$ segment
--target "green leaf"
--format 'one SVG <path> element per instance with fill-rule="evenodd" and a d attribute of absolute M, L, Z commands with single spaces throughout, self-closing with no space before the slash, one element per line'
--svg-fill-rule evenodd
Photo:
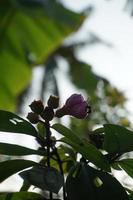
<path fill-rule="evenodd" d="M 62 163 L 63 172 L 66 173 L 68 173 L 69 170 L 76 161 L 76 152 L 74 152 L 74 150 L 72 148 L 65 145 L 60 145 L 57 150 L 59 156 Z M 55 168 L 60 171 L 60 169 L 58 159 L 56 155 L 52 155 L 54 156 L 52 157 L 50 162 L 50 166 Z"/>
<path fill-rule="evenodd" d="M 29 170 L 24 171 L 19 174 L 23 179 L 30 183 L 30 184 L 40 188 L 43 190 L 47 190 L 56 193 L 58 193 L 60 189 L 63 185 L 64 182 L 63 177 L 55 168 L 49 167 L 51 168 L 47 167 L 37 166 Z"/>
<path fill-rule="evenodd" d="M 55 130 L 69 139 L 73 142 L 77 144 L 82 145 L 82 141 L 73 131 L 66 127 L 60 124 L 55 124 L 51 127 Z"/>
<path fill-rule="evenodd" d="M 33 136 L 37 137 L 35 136 L 37 136 L 37 132 L 35 128 L 31 125 L 32 124 L 22 118 L 13 113 L 6 111 L 0 110 L 0 131 L 7 132 L 18 133 L 25 134 Z"/>
<path fill-rule="evenodd" d="M 39 194 L 31 192 L 16 192 L 12 193 L 2 194 L 0 196 L 0 200 L 45 200 L 45 198 Z"/>
<path fill-rule="evenodd" d="M 71 160 L 76 161 L 77 155 L 78 154 L 74 151 L 75 150 L 70 147 L 65 145 L 60 144 L 62 145 L 58 146 L 62 149 L 60 150 L 63 150 L 67 157 L 73 159 Z"/>
<path fill-rule="evenodd" d="M 37 125 L 37 128 L 39 136 L 44 137 L 42 138 L 46 137 L 46 129 L 44 125 L 45 124 L 43 124 L 39 122 Z"/>
<path fill-rule="evenodd" d="M 111 164 L 111 167 L 116 170 L 122 170 L 118 163 L 119 162 L 115 162 Z"/>
<path fill-rule="evenodd" d="M 6 179 L 10 176 L 26 168 L 31 167 L 39 164 L 37 163 L 29 160 L 25 160 L 17 159 L 15 160 L 10 160 L 2 162 L 0 162 L 0 182 L 4 181 Z"/>
<path fill-rule="evenodd" d="M 61 134 L 65 136 L 66 137 L 62 139 L 62 141 L 67 143 L 71 146 L 78 152 L 86 159 L 88 160 L 98 167 L 107 171 L 110 171 L 110 167 L 109 164 L 102 154 L 95 146 L 84 140 L 83 140 L 76 135 L 76 134 L 66 127 L 60 124 L 55 124 L 51 127 L 55 130 Z"/>
<path fill-rule="evenodd" d="M 127 174 L 133 178 L 133 159 L 124 159 L 122 160 L 121 160 L 117 162 L 119 165 Z"/>
<path fill-rule="evenodd" d="M 80 25 L 83 20 L 83 16 L 81 14 L 77 14 L 65 8 L 59 3 L 56 1 L 52 1 L 46 0 L 41 2 L 39 1 L 35 3 L 35 1 L 12 1 L 6 0 L 0 2 L 0 45 L 1 49 L 0 58 L 0 89 L 1 93 L 0 104 L 0 109 L 7 109 L 11 110 L 15 108 L 16 98 L 29 83 L 31 79 L 31 66 L 39 64 L 44 63 L 51 53 L 52 53 L 61 45 L 63 41 L 69 34 L 77 29 Z"/>
<path fill-rule="evenodd" d="M 105 133 L 105 137 L 103 147 L 107 152 L 112 153 L 122 153 L 126 152 L 133 151 L 133 132 L 129 130 L 124 127 L 117 125 L 109 124 L 105 124 L 104 127 Z"/>
<path fill-rule="evenodd" d="M 17 156 L 32 155 L 42 155 L 42 156 L 46 155 L 44 151 L 40 150 L 36 150 L 21 146 L 13 144 L 4 143 L 0 143 L 0 154 L 6 155 Z"/>
<path fill-rule="evenodd" d="M 83 199 L 96 200 L 114 200 L 128 200 L 128 196 L 125 191 L 121 184 L 115 178 L 109 174 L 105 172 L 99 171 L 89 166 L 84 163 L 79 163 L 81 164 L 78 164 L 72 168 L 67 178 L 66 183 L 66 188 L 68 199 L 69 200 L 75 200 L 73 199 L 79 200 Z"/>

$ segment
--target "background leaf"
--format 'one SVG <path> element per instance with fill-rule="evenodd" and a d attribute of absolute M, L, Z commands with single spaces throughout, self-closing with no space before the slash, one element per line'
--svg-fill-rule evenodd
<path fill-rule="evenodd" d="M 70 169 L 75 163 L 77 158 L 77 153 L 73 150 L 75 149 L 73 149 L 67 145 L 60 145 L 57 150 L 58 155 L 59 155 L 58 159 L 57 160 L 57 155 L 53 155 L 53 157 L 52 157 L 50 162 L 50 166 L 56 168 L 59 172 L 60 170 L 59 164 L 58 162 L 59 157 L 62 163 L 62 166 L 64 174 L 65 174 L 66 172 L 67 174 Z"/>
<path fill-rule="evenodd" d="M 58 193 L 61 187 L 63 186 L 63 181 L 64 183 L 63 177 L 56 169 L 51 167 L 52 168 L 39 166 L 38 167 L 34 167 L 31 169 L 24 171 L 19 174 L 23 179 L 30 183 L 30 184 L 40 188 L 43 190 L 47 190 L 56 193 Z"/>
<path fill-rule="evenodd" d="M 31 192 L 13 192 L 15 193 L 1 194 L 0 195 L 0 200 L 45 200 L 45 198 L 39 194 Z"/>
<path fill-rule="evenodd" d="M 129 196 L 129 200 L 133 200 L 133 191 Z"/>
<path fill-rule="evenodd" d="M 68 62 L 69 68 L 69 75 L 72 82 L 77 88 L 82 89 L 83 89 L 90 95 L 94 94 L 94 90 L 96 90 L 97 85 L 99 81 L 99 80 L 103 80 L 106 82 L 102 77 L 98 76 L 97 75 L 93 73 L 92 68 L 89 64 L 87 64 L 84 62 L 82 62 L 77 58 L 74 50 L 76 50 L 76 44 L 72 44 L 72 45 L 60 47 L 57 51 L 57 56 L 58 54 L 60 55 Z"/>
<path fill-rule="evenodd" d="M 133 132 L 129 130 L 124 127 L 117 125 L 109 124 L 105 124 L 104 127 L 105 133 L 105 137 L 103 147 L 107 152 L 112 153 L 121 153 L 133 151 Z"/>
<path fill-rule="evenodd" d="M 15 108 L 16 98 L 24 88 L 26 88 L 30 82 L 31 76 L 31 66 L 44 63 L 44 62 L 53 51 L 63 42 L 64 38 L 77 29 L 80 25 L 84 18 L 81 14 L 77 14 L 63 7 L 64 6 L 55 0 L 51 1 L 47 0 L 43 1 L 32 1 L 34 0 L 22 1 L 23 0 L 15 1 L 6 0 L 0 2 L 0 45 L 1 49 L 0 58 L 0 88 L 1 94 L 0 105 L 0 109 L 5 109 L 12 110 Z"/>

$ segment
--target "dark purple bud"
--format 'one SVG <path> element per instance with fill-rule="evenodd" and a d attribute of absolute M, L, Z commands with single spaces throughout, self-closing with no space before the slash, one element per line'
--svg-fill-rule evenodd
<path fill-rule="evenodd" d="M 27 116 L 27 119 L 33 124 L 37 124 L 39 121 L 39 117 L 36 113 L 30 112 L 29 112 Z"/>
<path fill-rule="evenodd" d="M 59 104 L 59 97 L 55 96 L 54 96 L 51 95 L 48 100 L 48 106 L 54 109 L 58 108 Z"/>
<path fill-rule="evenodd" d="M 44 108 L 43 102 L 40 100 L 36 100 L 38 101 L 34 100 L 29 106 L 33 112 L 38 113 L 36 114 L 41 114 L 43 112 Z"/>
<path fill-rule="evenodd" d="M 65 112 L 64 107 L 63 107 L 59 109 L 57 111 L 56 109 L 55 116 L 56 117 L 60 118 L 63 117 L 65 114 L 66 116 L 66 110 Z"/>
<path fill-rule="evenodd" d="M 85 101 L 82 95 L 78 94 L 74 94 L 70 96 L 67 100 L 65 104 L 62 108 L 57 110 L 56 112 L 56 116 L 59 117 L 61 117 L 65 115 L 70 115 L 75 117 L 81 119 L 85 118 L 88 114 L 88 105 L 87 101 Z"/>
<path fill-rule="evenodd" d="M 52 108 L 50 107 L 45 107 L 44 111 L 41 113 L 41 117 L 46 121 L 51 121 L 52 120 L 54 116 L 54 112 Z"/>

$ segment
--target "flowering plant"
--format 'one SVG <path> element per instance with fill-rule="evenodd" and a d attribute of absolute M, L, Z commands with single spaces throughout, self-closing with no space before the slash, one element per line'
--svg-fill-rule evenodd
<path fill-rule="evenodd" d="M 51 124 L 51 121 L 55 118 L 57 119 L 67 115 L 77 118 L 80 120 L 90 120 L 91 107 L 83 97 L 81 94 L 73 94 L 67 99 L 65 104 L 59 109 L 59 98 L 54 96 L 50 96 L 45 107 L 41 100 L 34 101 L 30 104 L 31 112 L 28 113 L 27 117 L 28 121 L 10 112 L 0 110 L 0 131 L 13 133 L 30 135 L 34 137 L 39 145 L 38 149 L 33 149 L 14 144 L 0 143 L 0 154 L 16 156 L 32 155 L 33 154 L 41 157 L 39 162 L 23 159 L 13 159 L 6 161 L 0 163 L 0 182 L 17 172 L 23 180 L 23 184 L 19 192 L 4 194 L 0 194 L 0 200 L 4 200 L 8 199 L 13 200 L 19 199 L 30 200 L 34 199 L 37 200 L 51 199 L 78 200 L 84 199 L 95 200 L 117 200 L 132 200 L 133 196 L 132 191 L 121 185 L 121 184 L 112 174 L 111 169 L 124 170 L 129 176 L 133 177 L 133 172 L 132 170 L 133 162 L 132 158 L 125 159 L 121 156 L 127 152 L 133 151 L 133 132 L 119 125 L 106 124 L 99 128 L 92 130 L 82 137 L 76 133 L 74 129 L 72 130 L 59 123 Z M 40 194 L 28 191 L 31 185 L 41 189 L 43 192 L 47 190 L 47 195 Z M 53 130 L 61 134 L 63 136 L 58 140 L 53 134 Z M 59 197 L 58 195 L 59 191 L 62 191 Z"/>

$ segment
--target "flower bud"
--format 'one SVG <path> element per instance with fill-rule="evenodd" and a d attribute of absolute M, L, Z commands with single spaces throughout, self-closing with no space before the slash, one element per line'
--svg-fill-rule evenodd
<path fill-rule="evenodd" d="M 48 106 L 54 109 L 58 108 L 59 104 L 59 97 L 55 96 L 54 96 L 51 95 L 48 100 Z"/>
<path fill-rule="evenodd" d="M 63 107 L 59 109 L 55 112 L 55 116 L 59 118 L 64 117 L 62 116 L 66 115 L 66 112 Z"/>
<path fill-rule="evenodd" d="M 41 117 L 46 121 L 51 121 L 52 120 L 54 116 L 54 112 L 52 108 L 50 107 L 45 107 L 44 111 L 41 113 Z"/>
<path fill-rule="evenodd" d="M 36 113 L 30 112 L 29 112 L 27 116 L 27 119 L 33 124 L 35 124 L 39 122 L 39 117 Z"/>
<path fill-rule="evenodd" d="M 56 111 L 56 112 L 55 116 L 57 117 L 61 117 L 65 115 L 70 115 L 75 117 L 79 119 L 81 119 L 85 118 L 88 114 L 88 106 L 87 101 L 85 101 L 82 95 L 78 94 L 74 94 L 70 96 L 67 100 L 64 106 Z"/>
<path fill-rule="evenodd" d="M 44 106 L 42 101 L 41 100 L 37 100 L 36 102 L 36 100 L 32 102 L 29 106 L 33 112 L 35 112 L 37 114 L 41 114 L 44 109 Z"/>

